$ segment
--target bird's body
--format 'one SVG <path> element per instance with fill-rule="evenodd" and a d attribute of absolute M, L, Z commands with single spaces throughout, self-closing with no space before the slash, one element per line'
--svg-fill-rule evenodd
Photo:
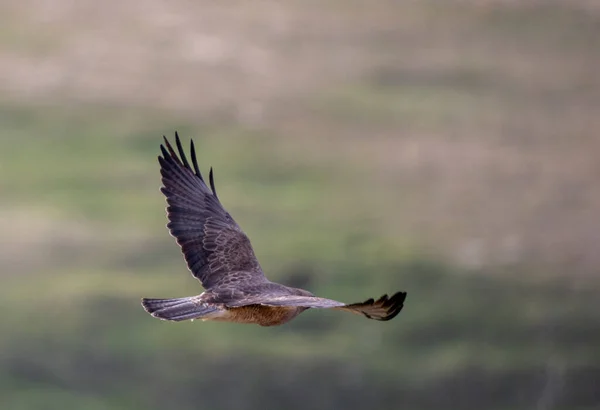
<path fill-rule="evenodd" d="M 297 296 L 307 296 L 310 292 L 267 281 L 266 282 L 249 286 L 242 292 L 234 288 L 220 287 L 205 292 L 197 296 L 172 299 L 144 299 L 144 305 L 147 311 L 152 314 L 157 311 L 171 320 L 199 319 L 204 320 L 256 324 L 263 326 L 271 326 L 284 324 L 308 308 L 300 306 L 270 306 L 257 303 L 244 304 L 245 301 L 259 300 L 266 294 L 283 298 Z"/>
<path fill-rule="evenodd" d="M 296 307 L 274 307 L 255 304 L 236 308 L 227 308 L 223 314 L 207 320 L 231 322 L 253 324 L 257 324 L 263 326 L 274 326 L 286 323 L 294 318 L 307 308 Z"/>
<path fill-rule="evenodd" d="M 198 167 L 193 141 L 190 147 L 193 169 L 188 162 L 177 134 L 176 139 L 179 156 L 165 138 L 166 148 L 161 145 L 163 157 L 159 157 L 163 185 L 161 189 L 167 200 L 168 228 L 180 246 L 192 275 L 200 280 L 206 291 L 197 296 L 169 299 L 142 299 L 143 308 L 153 316 L 165 320 L 178 321 L 195 319 L 275 326 L 288 322 L 308 308 L 331 308 L 361 314 L 368 318 L 383 321 L 392 319 L 401 311 L 406 296 L 406 292 L 398 292 L 389 298 L 385 295 L 377 300 L 370 299 L 362 303 L 348 304 L 317 297 L 303 289 L 293 288 L 269 281 L 265 276 L 254 253 L 249 239 L 221 204 L 216 193 L 212 170 L 209 175 L 210 190 L 204 181 Z"/>

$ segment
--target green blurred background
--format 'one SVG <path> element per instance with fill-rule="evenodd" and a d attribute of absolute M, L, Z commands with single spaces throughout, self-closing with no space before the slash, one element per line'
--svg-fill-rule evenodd
<path fill-rule="evenodd" d="M 0 410 L 124 409 L 596 409 L 600 408 L 600 135 L 600 3 L 591 0 L 535 1 L 360 1 L 356 0 L 110 1 L 20 0 L 0 3 L 0 358 Z M 201 292 L 200 284 L 188 274 L 178 248 L 168 234 L 156 158 L 163 133 L 171 138 L 177 129 L 186 142 L 194 137 L 203 171 L 213 165 L 221 200 L 247 233 L 269 278 L 348 302 L 399 290 L 409 292 L 405 309 L 394 321 L 381 323 L 338 312 L 310 311 L 279 328 L 212 323 L 166 323 L 149 317 L 139 305 L 140 297 L 177 297 Z"/>

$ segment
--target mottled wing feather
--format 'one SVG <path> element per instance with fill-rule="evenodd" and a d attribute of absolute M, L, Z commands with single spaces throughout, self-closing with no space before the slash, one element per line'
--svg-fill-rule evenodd
<path fill-rule="evenodd" d="M 238 228 L 233 228 L 216 218 L 208 217 L 205 222 L 203 231 L 204 235 L 202 249 L 209 255 L 208 260 L 208 270 L 212 276 L 220 278 L 219 284 L 229 283 L 231 279 L 237 281 L 249 273 L 258 273 L 262 276 L 262 272 L 254 253 L 250 242 L 247 236 Z"/>
<path fill-rule="evenodd" d="M 199 279 L 207 290 L 219 284 L 243 280 L 265 281 L 264 275 L 253 250 L 249 239 L 221 204 L 216 194 L 213 175 L 211 169 L 209 179 L 212 191 L 208 187 L 199 171 L 193 141 L 190 146 L 193 170 L 189 164 L 179 138 L 176 132 L 176 143 L 179 153 L 179 157 L 165 137 L 165 147 L 161 145 L 162 154 L 159 158 L 163 186 L 160 191 L 165 195 L 167 203 L 168 229 L 181 248 L 192 275 Z"/>

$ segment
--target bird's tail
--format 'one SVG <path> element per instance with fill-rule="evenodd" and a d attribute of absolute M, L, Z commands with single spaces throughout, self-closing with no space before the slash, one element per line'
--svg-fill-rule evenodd
<path fill-rule="evenodd" d="M 222 310 L 216 306 L 199 302 L 196 297 L 184 297 L 186 298 L 162 299 L 156 299 L 142 298 L 142 305 L 145 310 L 154 317 L 164 320 L 176 321 L 180 321 L 197 318 L 201 319 Z"/>

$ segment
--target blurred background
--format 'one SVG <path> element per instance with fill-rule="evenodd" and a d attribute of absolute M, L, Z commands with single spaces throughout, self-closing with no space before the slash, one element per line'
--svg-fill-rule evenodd
<path fill-rule="evenodd" d="M 0 327 L 0 409 L 9 409 L 182 409 L 600 409 L 600 137 L 600 3 L 591 0 L 535 1 L 482 0 L 366 1 L 351 0 L 113 1 L 19 0 L 0 3 Z M 163 133 L 172 138 L 176 129 L 186 142 L 194 137 L 202 170 L 213 166 L 221 200 L 252 240 L 260 261 L 269 278 L 350 303 L 403 289 L 409 293 L 404 311 L 392 322 L 381 323 L 338 312 L 308 311 L 291 323 L 275 328 L 217 323 L 167 323 L 149 317 L 140 306 L 140 297 L 177 297 L 201 292 L 200 284 L 189 275 L 177 246 L 168 234 L 156 158 Z"/>

